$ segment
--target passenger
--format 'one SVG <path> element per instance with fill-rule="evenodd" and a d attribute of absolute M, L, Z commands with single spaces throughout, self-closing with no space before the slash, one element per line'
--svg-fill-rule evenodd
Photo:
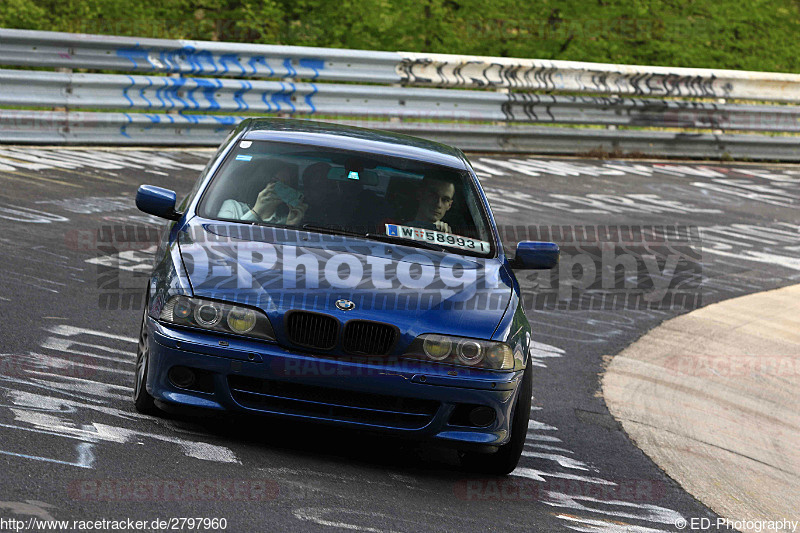
<path fill-rule="evenodd" d="M 339 209 L 336 219 L 344 230 L 357 233 L 364 233 L 369 229 L 363 226 L 363 218 L 366 212 L 371 207 L 364 204 L 364 190 L 362 185 L 359 181 L 343 180 L 338 180 L 334 182 L 338 191 L 337 202 Z"/>
<path fill-rule="evenodd" d="M 394 178 L 388 185 L 385 199 L 388 205 L 388 217 L 384 223 L 399 224 L 406 220 L 410 219 L 416 212 L 418 204 L 417 197 L 414 186 L 414 180 L 399 178 Z"/>
<path fill-rule="evenodd" d="M 303 222 L 308 224 L 322 226 L 337 222 L 336 214 L 331 211 L 337 203 L 333 201 L 333 197 L 337 192 L 328 177 L 331 167 L 328 163 L 318 162 L 311 165 L 304 170 L 302 184 L 304 195 L 304 201 L 309 205 L 309 212 Z"/>
<path fill-rule="evenodd" d="M 222 204 L 218 213 L 218 217 L 225 219 L 252 221 L 294 226 L 301 224 L 308 206 L 303 200 L 303 196 L 297 189 L 297 177 L 296 166 L 278 160 L 269 170 L 266 184 L 262 189 L 260 184 L 249 196 L 253 199 L 252 204 L 232 199 L 225 200 Z"/>
<path fill-rule="evenodd" d="M 444 179 L 426 177 L 422 181 L 422 186 L 417 197 L 418 207 L 414 219 L 405 223 L 410 226 L 440 231 L 446 233 L 452 233 L 451 226 L 442 220 L 452 205 L 455 193 L 455 187 L 453 183 Z"/>

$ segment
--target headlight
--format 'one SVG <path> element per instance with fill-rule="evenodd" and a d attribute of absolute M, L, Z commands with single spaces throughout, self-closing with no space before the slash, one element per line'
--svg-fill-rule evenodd
<path fill-rule="evenodd" d="M 500 342 L 433 334 L 424 334 L 416 338 L 403 356 L 459 365 L 497 370 L 514 370 L 515 363 L 512 349 L 508 344 Z"/>
<path fill-rule="evenodd" d="M 448 337 L 439 335 L 427 335 L 422 342 L 423 351 L 427 357 L 435 361 L 441 361 L 448 357 L 451 353 L 453 344 Z"/>
<path fill-rule="evenodd" d="M 208 330 L 269 340 L 275 340 L 274 332 L 266 315 L 261 311 L 246 307 L 197 298 L 191 298 L 181 295 L 172 297 L 162 309 L 159 319 L 163 321 L 186 326 L 197 327 Z"/>
<path fill-rule="evenodd" d="M 458 350 L 458 361 L 464 364 L 471 366 L 476 365 L 482 361 L 484 356 L 484 350 L 482 345 L 478 341 L 472 340 L 464 340 L 459 343 Z"/>
<path fill-rule="evenodd" d="M 194 307 L 194 311 L 193 315 L 196 322 L 200 325 L 207 328 L 212 328 L 221 322 L 222 316 L 223 315 L 221 305 L 214 302 L 206 302 Z"/>
<path fill-rule="evenodd" d="M 250 332 L 256 326 L 257 320 L 257 315 L 253 309 L 235 308 L 228 313 L 227 319 L 227 323 L 231 330 L 237 333 L 244 334 Z"/>

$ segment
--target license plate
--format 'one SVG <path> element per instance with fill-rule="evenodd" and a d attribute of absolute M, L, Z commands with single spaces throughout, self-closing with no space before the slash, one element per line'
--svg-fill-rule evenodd
<path fill-rule="evenodd" d="M 386 235 L 391 236 L 404 238 L 416 241 L 425 241 L 466 250 L 486 253 L 490 251 L 490 246 L 489 242 L 477 240 L 470 238 L 451 234 L 438 231 L 392 224 L 385 224 L 386 230 Z"/>

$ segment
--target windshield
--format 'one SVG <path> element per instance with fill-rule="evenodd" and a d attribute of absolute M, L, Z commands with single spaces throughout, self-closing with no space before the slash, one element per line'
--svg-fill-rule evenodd
<path fill-rule="evenodd" d="M 314 146 L 245 140 L 239 142 L 216 174 L 198 207 L 198 215 L 207 218 L 288 227 L 326 233 L 338 233 L 426 248 L 435 248 L 484 256 L 493 254 L 491 232 L 469 172 L 421 161 Z"/>

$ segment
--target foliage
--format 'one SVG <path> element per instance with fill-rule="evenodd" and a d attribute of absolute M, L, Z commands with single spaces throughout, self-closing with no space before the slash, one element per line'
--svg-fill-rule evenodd
<path fill-rule="evenodd" d="M 168 38 L 231 41 L 380 50 L 393 50 L 656 65 L 792 72 L 800 72 L 800 58 L 796 50 L 800 28 L 800 3 L 796 0 L 540 0 L 531 2 L 499 0 L 139 0 L 5 0 L 0 17 L 1 27 Z"/>

